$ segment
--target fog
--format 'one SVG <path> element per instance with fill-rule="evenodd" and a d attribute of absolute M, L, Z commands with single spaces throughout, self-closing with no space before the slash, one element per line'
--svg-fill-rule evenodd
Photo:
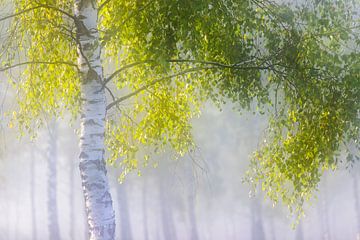
<path fill-rule="evenodd" d="M 259 188 L 254 191 L 251 186 L 243 181 L 247 170 L 252 152 L 258 148 L 261 143 L 266 126 L 266 116 L 255 115 L 250 112 L 239 113 L 233 110 L 231 104 L 226 105 L 221 111 L 209 103 L 203 109 L 201 117 L 193 120 L 193 135 L 199 149 L 190 156 L 174 160 L 171 153 L 154 156 L 155 167 L 151 165 L 141 171 L 141 177 L 135 172 L 128 175 L 121 185 L 118 180 L 121 169 L 107 166 L 116 218 L 116 239 L 125 240 L 224 240 L 356 240 L 360 240 L 360 200 L 359 167 L 357 163 L 353 166 L 341 165 L 334 171 L 325 172 L 313 197 L 304 207 L 305 215 L 296 227 L 292 228 L 295 219 L 281 203 L 274 205 Z M 8 90 L 10 85 L 5 81 L 0 81 L 0 236 L 0 240 L 88 239 L 88 234 L 83 195 L 78 166 L 78 135 L 79 123 L 75 121 L 70 124 L 68 117 L 55 121 L 49 119 L 48 124 L 39 130 L 37 137 L 33 140 L 27 135 L 21 137 L 15 128 L 9 128 L 3 113 L 15 107 L 15 94 Z M 6 79 L 1 74 L 0 79 Z"/>
<path fill-rule="evenodd" d="M 204 109 L 201 118 L 193 120 L 193 134 L 199 149 L 190 157 L 174 160 L 170 152 L 154 158 L 157 167 L 150 166 L 141 172 L 141 177 L 135 172 L 127 176 L 123 184 L 117 182 L 121 170 L 108 165 L 108 173 L 117 221 L 116 232 L 117 239 L 178 239 L 197 239 L 206 240 L 217 239 L 286 240 L 351 239 L 355 239 L 358 231 L 359 188 L 356 164 L 352 169 L 342 165 L 334 172 L 325 172 L 314 198 L 305 205 L 305 216 L 297 227 L 293 229 L 294 218 L 281 203 L 273 205 L 259 188 L 255 193 L 249 184 L 243 182 L 251 154 L 261 143 L 266 124 L 266 117 L 245 112 L 241 114 L 232 110 L 232 105 L 226 105 L 221 111 L 209 103 Z M 87 228 L 82 191 L 78 167 L 78 150 L 77 121 L 70 126 L 66 119 L 56 121 L 40 130 L 37 138 L 32 142 L 28 136 L 20 138 L 15 129 L 10 129 L 3 124 L 0 169 L 0 211 L 3 215 L 0 219 L 0 239 L 9 240 L 46 239 L 87 239 Z M 52 169 L 49 154 L 56 159 L 56 167 Z"/>

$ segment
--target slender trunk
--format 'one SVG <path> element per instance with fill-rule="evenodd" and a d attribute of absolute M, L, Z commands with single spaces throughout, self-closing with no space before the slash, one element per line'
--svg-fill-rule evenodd
<path fill-rule="evenodd" d="M 191 240 L 197 240 L 199 239 L 198 234 L 197 227 L 197 223 L 195 209 L 195 196 L 191 195 L 193 196 L 189 196 L 188 200 L 189 204 L 189 215 L 191 227 Z"/>
<path fill-rule="evenodd" d="M 36 197 L 35 190 L 35 160 L 34 151 L 32 148 L 31 153 L 31 164 L 30 169 L 30 186 L 31 208 L 32 226 L 32 238 L 33 240 L 37 240 L 37 235 L 36 216 L 36 212 L 35 195 Z"/>
<path fill-rule="evenodd" d="M 78 63 L 81 74 L 81 97 L 82 101 L 81 118 L 80 149 L 80 162 L 79 166 L 81 176 L 90 235 L 90 240 L 106 240 L 115 238 L 115 217 L 112 200 L 110 193 L 104 158 L 104 146 L 106 103 L 105 93 L 102 86 L 103 78 L 102 66 L 100 58 L 101 52 L 99 38 L 99 33 L 97 27 L 97 8 L 95 0 L 75 0 L 75 11 L 78 46 Z"/>
<path fill-rule="evenodd" d="M 262 213 L 261 204 L 259 203 L 259 199 L 256 197 L 254 197 L 251 201 L 251 225 L 252 239 L 255 240 L 264 240 L 265 238 L 264 230 L 263 226 Z"/>
<path fill-rule="evenodd" d="M 177 240 L 175 226 L 173 219 L 172 211 L 171 206 L 169 206 L 170 201 L 167 190 L 165 184 L 166 180 L 159 178 L 159 188 L 160 186 L 159 193 L 160 201 L 161 205 L 160 210 L 162 224 L 163 236 L 165 240 L 171 239 L 172 240 Z"/>
<path fill-rule="evenodd" d="M 188 211 L 190 223 L 190 239 L 193 240 L 197 240 L 199 239 L 198 234 L 197 224 L 196 213 L 195 203 L 196 197 L 196 190 L 194 186 L 195 184 L 195 179 L 194 174 L 192 170 L 193 170 L 190 164 L 187 168 L 187 177 L 189 186 L 188 201 L 188 207 L 189 207 Z"/>
<path fill-rule="evenodd" d="M 48 222 L 49 238 L 53 240 L 60 240 L 60 234 L 58 221 L 57 198 L 57 167 L 56 169 L 57 161 L 57 128 L 55 120 L 51 120 L 49 128 L 49 136 L 47 156 L 48 162 L 48 202 Z"/>
<path fill-rule="evenodd" d="M 352 174 L 353 180 L 353 187 L 355 203 L 356 221 L 357 226 L 356 229 L 356 240 L 360 240 L 360 201 L 358 185 L 358 178 L 354 171 L 354 173 Z"/>
<path fill-rule="evenodd" d="M 142 181 L 144 182 L 142 194 L 142 202 L 143 220 L 143 226 L 144 240 L 149 240 L 148 220 L 147 217 L 147 205 L 146 207 L 147 199 L 147 186 L 146 181 Z"/>
<path fill-rule="evenodd" d="M 300 221 L 296 229 L 296 240 L 304 240 L 303 231 L 303 229 L 302 222 Z"/>
<path fill-rule="evenodd" d="M 69 201 L 70 203 L 70 239 L 74 240 L 75 238 L 76 240 L 75 233 L 75 216 L 76 218 L 75 211 L 75 192 L 74 171 L 73 163 L 71 159 L 72 158 L 69 158 L 70 160 L 69 164 L 70 168 L 69 175 L 70 173 L 69 179 L 70 187 L 69 185 L 70 191 Z"/>
<path fill-rule="evenodd" d="M 120 220 L 120 231 L 121 237 L 120 239 L 124 240 L 129 239 L 129 240 L 133 239 L 132 237 L 132 233 L 130 220 L 130 216 L 128 207 L 127 196 L 125 185 L 126 184 L 118 184 L 118 182 L 116 186 L 117 192 L 118 205 Z"/>
<path fill-rule="evenodd" d="M 273 219 L 270 219 L 270 230 L 271 238 L 272 240 L 276 240 L 275 226 L 274 223 Z"/>
<path fill-rule="evenodd" d="M 327 195 L 327 178 L 325 173 L 324 175 L 324 183 L 323 192 L 321 200 L 320 210 L 319 212 L 321 220 L 321 239 L 324 240 L 331 240 L 331 236 L 329 224 L 328 208 Z"/>

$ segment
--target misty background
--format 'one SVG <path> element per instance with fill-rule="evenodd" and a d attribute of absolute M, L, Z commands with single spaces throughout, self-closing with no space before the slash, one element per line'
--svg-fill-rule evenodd
<path fill-rule="evenodd" d="M 227 105 L 220 111 L 209 103 L 203 110 L 202 116 L 198 119 L 193 120 L 193 134 L 199 149 L 190 157 L 174 160 L 170 153 L 154 156 L 153 163 L 141 172 L 141 177 L 135 172 L 128 175 L 122 185 L 118 181 L 121 169 L 108 166 L 108 173 L 117 221 L 116 232 L 117 239 L 155 240 L 168 239 L 174 240 L 193 239 L 210 240 L 214 239 L 275 240 L 328 240 L 359 239 L 359 204 L 358 164 L 350 168 L 340 165 L 335 172 L 326 172 L 322 178 L 316 197 L 306 204 L 304 217 L 295 230 L 291 227 L 295 220 L 281 203 L 275 205 L 267 199 L 259 188 L 255 193 L 249 184 L 243 182 L 252 152 L 260 145 L 266 126 L 266 117 L 244 112 L 240 114 Z M 47 239 L 87 239 L 87 228 L 82 191 L 78 167 L 78 141 L 77 130 L 80 126 L 76 121 L 69 125 L 67 117 L 63 120 L 49 120 L 45 128 L 40 130 L 36 139 L 31 141 L 29 136 L 20 137 L 16 130 L 5 125 L 5 121 L 1 118 L 0 159 L 0 239 L 8 240 Z M 15 106 L 14 95 L 9 89 L 9 84 L 1 83 L 1 115 Z"/>

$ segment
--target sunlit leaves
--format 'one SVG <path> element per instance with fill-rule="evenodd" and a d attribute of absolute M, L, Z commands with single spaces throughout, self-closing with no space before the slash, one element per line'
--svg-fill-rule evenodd
<path fill-rule="evenodd" d="M 101 8 L 98 16 L 104 68 L 118 70 L 114 76 L 111 72 L 105 72 L 105 79 L 109 80 L 108 86 L 115 94 L 114 98 L 136 93 L 120 102 L 108 111 L 107 128 L 107 145 L 110 151 L 109 162 L 122 165 L 124 171 L 122 177 L 131 171 L 147 166 L 153 154 L 171 149 L 180 157 L 195 148 L 191 133 L 191 119 L 199 115 L 203 103 L 210 99 L 220 107 L 229 100 L 235 103 L 240 110 L 249 108 L 255 101 L 260 111 L 269 110 L 270 120 L 266 141 L 255 155 L 249 176 L 252 180 L 261 181 L 263 188 L 274 201 L 281 199 L 298 210 L 316 187 L 323 170 L 337 165 L 336 156 L 344 142 L 358 142 L 359 134 L 360 58 L 357 48 L 360 43 L 350 3 L 326 0 L 297 6 L 281 5 L 269 1 L 205 0 L 166 0 L 112 1 L 99 1 Z M 32 61 L 38 64 L 29 64 L 15 83 L 18 90 L 19 108 L 16 119 L 25 129 L 40 125 L 42 114 L 58 114 L 69 109 L 75 116 L 79 108 L 79 79 L 74 64 L 78 54 L 72 16 L 72 1 L 33 1 L 15 0 L 15 13 L 32 7 L 41 6 L 16 17 L 10 30 L 14 41 L 4 60 L 11 65 L 16 60 Z M 20 50 L 18 54 L 10 49 Z"/>
<path fill-rule="evenodd" d="M 76 45 L 71 35 L 71 27 L 70 20 L 55 8 L 62 9 L 64 11 L 71 11 L 68 1 L 15 1 L 15 12 L 21 11 L 25 9 L 34 9 L 14 17 L 13 22 L 16 27 L 16 34 L 12 40 L 12 44 L 18 51 L 16 58 L 11 56 L 4 60 L 7 62 L 25 62 L 23 72 L 14 79 L 18 93 L 19 108 L 17 116 L 13 121 L 19 123 L 19 127 L 31 131 L 35 128 L 41 126 L 45 115 L 59 115 L 65 110 L 70 110 L 74 116 L 77 114 L 79 105 L 79 82 L 77 74 L 76 61 Z M 50 6 L 54 8 L 40 7 L 38 6 Z"/>
<path fill-rule="evenodd" d="M 294 212 L 301 213 L 304 201 L 309 199 L 317 185 L 324 170 L 337 168 L 339 151 L 349 142 L 355 142 L 359 137 L 359 105 L 360 83 L 358 69 L 359 54 L 348 51 L 349 47 L 355 47 L 352 34 L 343 26 L 350 26 L 349 16 L 340 11 L 329 11 L 334 5 L 327 2 L 314 11 L 302 10 L 297 17 L 297 22 L 302 21 L 301 25 L 289 32 L 274 34 L 271 29 L 267 32 L 269 47 L 277 42 L 287 47 L 278 54 L 280 65 L 279 71 L 272 75 L 271 83 L 278 82 L 277 95 L 277 109 L 271 118 L 266 139 L 262 146 L 254 155 L 248 175 L 249 180 L 261 183 L 263 188 L 274 201 L 281 200 Z M 282 33 L 287 37 L 280 41 Z M 340 2 L 338 8 L 344 9 Z M 277 51 L 271 50 L 275 55 Z"/>

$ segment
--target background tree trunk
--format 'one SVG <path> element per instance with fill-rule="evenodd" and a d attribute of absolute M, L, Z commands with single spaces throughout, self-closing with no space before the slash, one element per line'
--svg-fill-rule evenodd
<path fill-rule="evenodd" d="M 358 180 L 358 176 L 356 175 L 356 171 L 354 171 L 352 172 L 353 184 L 353 191 L 355 203 L 356 221 L 356 240 L 360 240 L 360 200 L 359 193 Z"/>
<path fill-rule="evenodd" d="M 321 223 L 321 239 L 324 240 L 331 240 L 331 234 L 329 224 L 328 208 L 327 189 L 327 175 L 325 172 L 324 176 L 323 187 L 321 199 L 319 215 L 320 215 Z"/>
<path fill-rule="evenodd" d="M 121 184 L 120 184 L 116 181 L 115 181 L 117 193 L 118 205 L 120 224 L 120 228 L 121 240 L 132 239 L 133 239 L 132 234 L 130 219 L 130 216 L 128 206 L 126 188 L 125 183 Z"/>
<path fill-rule="evenodd" d="M 49 124 L 49 129 L 48 127 L 49 134 L 47 155 L 48 167 L 48 187 L 47 185 L 48 191 L 48 221 L 49 239 L 56 240 L 60 240 L 60 234 L 58 221 L 57 198 L 57 162 L 58 158 L 57 149 L 57 124 L 54 118 Z"/>
<path fill-rule="evenodd" d="M 90 235 L 91 240 L 111 240 L 115 238 L 115 217 L 111 195 L 109 189 L 109 183 L 106 174 L 106 170 L 104 158 L 104 138 L 105 132 L 106 100 L 105 93 L 102 85 L 103 81 L 103 76 L 101 59 L 101 52 L 99 38 L 99 33 L 97 27 L 98 21 L 97 17 L 98 13 L 95 0 L 75 0 L 75 7 L 76 26 L 78 46 L 78 64 L 81 74 L 81 97 L 82 101 L 81 116 L 80 151 L 80 163 L 79 165 L 84 194 L 85 203 Z"/>
<path fill-rule="evenodd" d="M 171 206 L 169 206 L 172 201 L 170 201 L 169 196 L 169 192 L 167 187 L 165 184 L 166 180 L 161 178 L 164 178 L 164 176 L 160 177 L 159 175 L 159 184 L 158 182 L 159 190 L 159 202 L 161 203 L 160 208 L 161 220 L 163 235 L 163 239 L 168 240 L 168 239 L 175 240 L 177 239 L 174 221 Z"/>
<path fill-rule="evenodd" d="M 270 218 L 270 232 L 271 238 L 272 240 L 276 240 L 276 235 L 274 222 L 274 218 Z"/>
<path fill-rule="evenodd" d="M 252 240 L 265 240 L 264 228 L 263 227 L 262 212 L 261 205 L 259 202 L 258 196 L 254 196 L 251 200 L 251 228 Z"/>
<path fill-rule="evenodd" d="M 70 165 L 69 174 L 69 179 L 70 187 L 69 185 L 70 191 L 69 199 L 70 207 L 70 230 L 70 239 L 74 240 L 75 238 L 76 240 L 75 231 L 75 208 L 75 191 L 74 170 L 73 162 L 70 157 L 69 160 L 69 167 Z"/>
<path fill-rule="evenodd" d="M 147 209 L 147 186 L 146 182 L 148 181 L 143 181 L 142 201 L 143 220 L 143 228 L 144 228 L 143 232 L 144 236 L 144 240 L 149 240 L 149 231 L 148 226 Z"/>
<path fill-rule="evenodd" d="M 32 147 L 30 151 L 31 164 L 30 169 L 30 194 L 31 208 L 32 228 L 32 238 L 33 240 L 37 240 L 37 234 L 36 215 L 36 208 L 35 195 L 36 197 L 35 190 L 35 159 L 33 147 Z"/>
<path fill-rule="evenodd" d="M 298 225 L 297 227 L 296 225 L 296 240 L 304 240 L 303 232 L 303 228 L 302 221 L 300 221 Z"/>
<path fill-rule="evenodd" d="M 187 171 L 188 189 L 188 198 L 187 196 L 188 204 L 188 210 L 190 225 L 190 239 L 193 240 L 197 240 L 199 239 L 198 234 L 195 204 L 196 197 L 195 180 L 196 180 L 194 174 L 192 167 L 190 163 L 189 162 L 186 171 Z"/>

